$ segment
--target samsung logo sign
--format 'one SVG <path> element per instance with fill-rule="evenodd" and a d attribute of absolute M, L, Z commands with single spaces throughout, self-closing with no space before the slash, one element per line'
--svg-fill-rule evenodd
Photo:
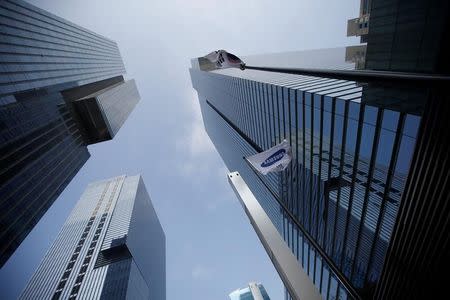
<path fill-rule="evenodd" d="M 281 160 L 286 152 L 286 150 L 285 149 L 281 149 L 277 151 L 265 160 L 261 165 L 261 167 L 268 167 L 276 163 Z"/>

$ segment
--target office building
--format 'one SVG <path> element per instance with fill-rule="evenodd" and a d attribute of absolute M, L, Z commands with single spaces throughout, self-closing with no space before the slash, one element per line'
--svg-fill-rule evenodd
<path fill-rule="evenodd" d="M 229 170 L 239 172 L 277 229 L 298 259 L 299 263 L 325 298 L 342 297 L 357 297 L 366 293 L 379 279 L 386 251 L 397 215 L 416 140 L 420 118 L 417 114 L 401 112 L 365 104 L 362 85 L 352 81 L 258 71 L 230 69 L 205 72 L 193 67 L 191 71 L 193 86 L 197 90 L 206 130 Z M 283 172 L 262 176 L 253 170 L 243 158 L 265 150 L 278 143 L 287 138 L 293 149 L 293 163 Z M 344 62 L 345 49 L 338 49 L 342 61 L 333 63 L 347 69 L 349 64 Z M 298 61 L 308 61 L 301 52 Z"/>
<path fill-rule="evenodd" d="M 263 285 L 259 283 L 252 282 L 250 283 L 249 283 L 247 287 L 234 291 L 229 295 L 230 299 L 231 300 L 270 300 L 270 299 Z"/>
<path fill-rule="evenodd" d="M 309 277 L 324 299 L 408 298 L 423 298 L 445 292 L 444 277 L 435 275 L 445 273 L 444 262 L 450 249 L 446 233 L 450 230 L 448 222 L 449 209 L 446 184 L 449 172 L 449 136 L 447 128 L 450 101 L 445 86 L 449 84 L 450 62 L 448 54 L 449 1 L 373 1 L 366 1 L 363 10 L 370 14 L 370 29 L 363 35 L 368 48 L 334 49 L 283 54 L 243 57 L 248 66 L 258 66 L 330 70 L 327 77 L 311 71 L 296 75 L 247 69 L 243 71 L 235 69 L 209 70 L 207 62 L 200 58 L 192 61 L 191 76 L 193 87 L 197 90 L 205 128 L 229 170 L 238 172 L 298 260 L 299 266 Z M 267 149 L 287 138 L 293 149 L 293 162 L 285 171 L 262 176 L 251 168 L 243 158 Z M 353 73 L 367 77 L 341 76 L 340 70 L 362 69 L 379 70 L 389 81 L 360 70 Z M 290 287 L 276 263 L 274 263 L 288 291 Z M 392 71 L 408 72 L 400 81 Z M 263 243 L 270 258 L 274 261 L 273 252 Z M 262 240 L 256 224 L 252 224 Z M 348 59 L 356 54 L 360 59 Z"/>
<path fill-rule="evenodd" d="M 450 47 L 447 42 L 449 22 L 448 18 L 450 7 L 448 1 L 442 0 L 425 1 L 425 0 L 408 1 L 394 0 L 390 1 L 378 0 L 360 0 L 360 10 L 359 17 L 349 20 L 347 24 L 347 36 L 359 36 L 361 42 L 368 45 L 348 46 L 348 59 L 356 61 L 360 67 L 372 70 L 384 70 L 410 72 L 420 72 L 444 74 L 448 72 L 450 61 L 448 54 Z M 367 65 L 364 64 L 367 58 Z"/>
<path fill-rule="evenodd" d="M 134 80 L 125 80 L 122 75 L 125 71 L 117 43 L 20 0 L 6 0 L 0 2 L 0 186 L 0 267 L 4 264 L 84 164 L 89 157 L 87 145 L 112 139 L 140 99 Z"/>
<path fill-rule="evenodd" d="M 343 298 L 369 298 L 381 292 L 382 285 L 390 285 L 390 291 L 400 293 L 382 275 L 391 267 L 399 274 L 413 278 L 416 283 L 418 278 L 426 279 L 417 267 L 407 275 L 398 264 L 402 257 L 392 252 L 397 239 L 398 227 L 409 223 L 399 222 L 409 213 L 419 213 L 406 210 L 405 201 L 410 205 L 409 198 L 415 198 L 413 186 L 409 185 L 411 166 L 432 177 L 421 164 L 429 159 L 413 160 L 418 138 L 429 139 L 430 133 L 419 133 L 422 116 L 438 115 L 435 105 L 442 105 L 442 115 L 446 110 L 445 94 L 439 94 L 439 90 L 414 84 L 387 85 L 329 78 L 287 74 L 250 70 L 227 69 L 204 72 L 201 60 L 194 60 L 191 75 L 193 86 L 197 91 L 206 130 L 229 170 L 238 171 L 298 260 L 300 267 L 307 273 L 324 299 Z M 287 138 L 293 149 L 293 162 L 285 171 L 262 176 L 253 170 L 243 158 L 265 150 L 278 143 Z M 436 200 L 436 207 L 421 210 L 429 220 L 433 212 L 441 217 L 433 220 L 443 228 L 447 226 L 442 216 L 446 208 L 445 202 Z M 439 157 L 434 163 L 441 176 L 449 172 L 444 170 L 446 151 L 429 153 Z M 439 144 L 432 143 L 433 147 L 445 147 L 449 142 L 444 138 L 445 130 L 440 130 Z M 430 128 L 442 127 L 445 119 L 429 119 Z M 441 184 L 435 187 L 435 195 L 442 195 L 444 178 L 433 178 Z M 448 245 L 436 229 L 436 239 L 445 250 Z M 418 242 L 407 226 L 401 231 L 408 232 L 409 243 Z M 245 61 L 250 65 L 258 65 L 256 61 L 249 57 Z M 305 59 L 304 53 L 298 53 L 299 61 L 315 61 Z M 445 252 L 436 246 L 430 247 L 429 251 Z M 341 69 L 348 70 L 348 62 L 341 62 Z M 432 231 L 432 227 L 425 226 L 422 232 Z M 345 49 L 337 50 L 345 59 Z M 434 151 L 430 144 L 422 150 Z M 325 69 L 328 65 L 318 65 L 317 69 Z M 440 266 L 433 261 L 433 271 Z M 398 250 L 408 251 L 402 246 L 397 246 Z M 388 257 L 393 266 L 386 265 Z M 391 280 L 401 280 L 391 275 Z M 340 64 L 335 61 L 333 69 Z M 262 60 L 259 65 L 267 65 Z"/>
<path fill-rule="evenodd" d="M 450 136 L 447 129 L 450 110 L 450 98 L 448 92 L 450 65 L 449 53 L 450 49 L 450 2 L 445 0 L 393 1 L 371 0 L 370 11 L 370 27 L 367 37 L 366 69 L 374 70 L 412 73 L 420 77 L 423 72 L 441 80 L 425 80 L 417 81 L 413 84 L 390 84 L 386 87 L 377 88 L 368 86 L 363 89 L 369 103 L 401 111 L 414 111 L 422 116 L 413 157 L 391 237 L 380 279 L 375 288 L 374 299 L 397 299 L 404 298 L 415 299 L 438 298 L 446 292 L 446 276 L 438 275 L 447 273 L 448 254 L 450 250 L 448 235 L 450 231 L 448 189 Z"/>
<path fill-rule="evenodd" d="M 367 42 L 367 37 L 369 30 L 369 25 L 371 5 L 371 0 L 360 0 L 360 10 L 359 17 L 352 19 L 348 20 L 347 25 L 347 36 L 359 36 L 361 43 Z"/>
<path fill-rule="evenodd" d="M 63 226 L 59 234 L 24 290 L 19 299 L 144 299 L 165 300 L 165 236 L 141 176 L 136 176 L 121 176 L 89 184 L 81 198 Z"/>

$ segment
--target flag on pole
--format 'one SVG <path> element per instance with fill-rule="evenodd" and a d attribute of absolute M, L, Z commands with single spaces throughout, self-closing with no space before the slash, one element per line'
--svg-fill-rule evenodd
<path fill-rule="evenodd" d="M 266 175 L 270 172 L 279 172 L 285 169 L 288 165 L 292 159 L 292 155 L 291 148 L 287 141 L 283 140 L 281 143 L 265 151 L 246 158 L 255 169 L 264 175 Z"/>
<path fill-rule="evenodd" d="M 245 64 L 241 59 L 234 55 L 225 51 L 226 50 L 218 50 L 212 52 L 205 56 L 203 56 L 218 67 L 216 68 L 239 68 L 243 70 L 245 69 Z"/>

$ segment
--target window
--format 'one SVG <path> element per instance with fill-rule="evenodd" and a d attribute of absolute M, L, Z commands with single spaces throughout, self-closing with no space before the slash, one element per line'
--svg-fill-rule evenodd
<path fill-rule="evenodd" d="M 58 290 L 63 289 L 66 283 L 66 280 L 62 281 L 58 284 L 57 289 Z"/>
<path fill-rule="evenodd" d="M 83 275 L 78 275 L 77 279 L 76 280 L 76 284 L 79 283 L 81 283 L 84 277 L 84 273 Z"/>
<path fill-rule="evenodd" d="M 71 292 L 71 296 L 74 295 L 76 295 L 78 292 L 80 288 L 80 285 L 75 285 L 72 290 Z"/>
<path fill-rule="evenodd" d="M 56 300 L 59 299 L 60 295 L 61 297 L 62 291 L 58 291 L 56 292 L 55 292 L 52 298 L 52 300 Z"/>
<path fill-rule="evenodd" d="M 70 274 L 70 271 L 71 270 L 67 271 L 63 274 L 62 280 L 67 279 L 68 278 Z"/>

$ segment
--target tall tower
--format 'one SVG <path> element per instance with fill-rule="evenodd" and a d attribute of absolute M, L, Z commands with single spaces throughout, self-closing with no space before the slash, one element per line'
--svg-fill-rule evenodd
<path fill-rule="evenodd" d="M 279 54 L 248 57 L 244 59 L 248 66 L 292 68 L 303 68 L 303 75 L 236 69 L 214 70 L 201 58 L 192 60 L 191 76 L 193 87 L 197 90 L 205 128 L 229 170 L 241 176 L 297 259 L 300 267 L 309 277 L 324 299 L 367 299 L 425 298 L 445 293 L 445 276 L 434 276 L 445 273 L 446 259 L 450 250 L 449 233 L 448 176 L 450 168 L 448 118 L 450 101 L 447 90 L 450 82 L 449 37 L 449 1 L 389 1 L 371 0 L 361 2 L 360 18 L 349 21 L 349 35 L 359 35 L 368 46 Z M 263 176 L 253 170 L 243 158 L 268 149 L 284 139 L 292 145 L 293 159 L 286 171 Z M 263 243 L 272 262 L 274 253 Z M 289 284 L 279 271 L 281 278 L 289 290 Z M 402 80 L 393 80 L 401 72 Z M 252 223 L 261 239 L 257 226 Z M 323 75 L 326 69 L 329 77 Z"/>
<path fill-rule="evenodd" d="M 135 176 L 122 176 L 89 184 L 78 203 L 64 224 L 59 234 L 23 292 L 20 299 L 145 299 L 165 300 L 165 236 L 144 184 L 140 175 Z"/>
<path fill-rule="evenodd" d="M 194 60 L 190 71 L 193 85 L 197 91 L 206 130 L 229 170 L 239 172 L 297 259 L 300 266 L 313 282 L 324 298 L 358 298 L 372 293 L 380 278 L 386 253 L 397 217 L 414 150 L 424 102 L 404 101 L 421 93 L 412 90 L 400 89 L 384 90 L 375 85 L 367 86 L 355 81 L 237 69 L 202 71 L 202 60 Z M 292 147 L 293 161 L 285 171 L 262 176 L 252 168 L 243 158 L 265 150 L 283 140 L 287 139 Z M 348 69 L 352 66 L 345 62 L 345 48 L 286 54 L 292 62 L 317 63 L 316 68 L 335 68 Z M 264 61 L 274 61 L 273 56 L 246 58 L 248 64 L 264 65 Z M 325 64 L 318 59 L 321 53 L 328 53 Z M 341 57 L 340 61 L 329 62 L 330 57 Z"/>
<path fill-rule="evenodd" d="M 112 139 L 133 109 L 140 97 L 134 80 L 125 81 L 122 75 L 125 71 L 117 43 L 20 0 L 6 0 L 0 2 L 0 193 L 0 267 L 4 264 L 88 159 L 87 145 Z"/>
<path fill-rule="evenodd" d="M 252 282 L 250 283 L 249 283 L 247 287 L 240 289 L 236 290 L 229 294 L 230 300 L 270 300 L 270 299 L 263 285 L 259 283 Z"/>

